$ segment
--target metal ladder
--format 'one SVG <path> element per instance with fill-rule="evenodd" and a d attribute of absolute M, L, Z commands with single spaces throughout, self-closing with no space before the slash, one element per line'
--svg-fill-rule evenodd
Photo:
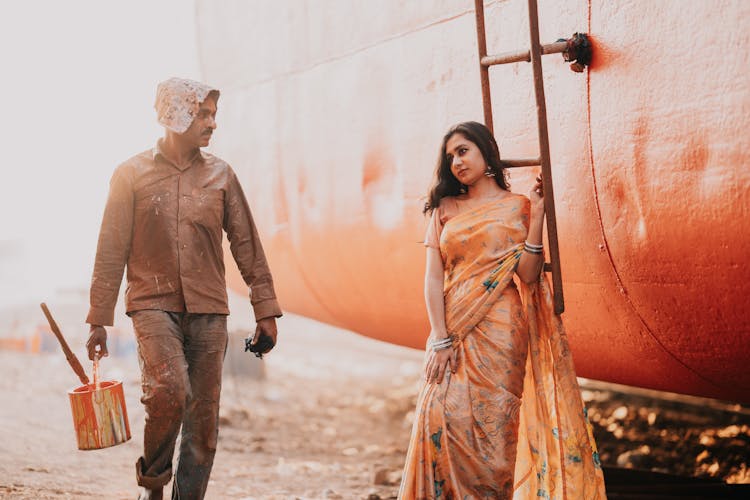
<path fill-rule="evenodd" d="M 481 84 L 485 125 L 493 132 L 493 125 L 489 73 L 489 66 L 519 62 L 531 62 L 534 82 L 537 110 L 539 157 L 528 159 L 503 159 L 504 166 L 513 168 L 520 167 L 541 166 L 550 260 L 544 263 L 544 271 L 552 274 L 554 305 L 555 313 L 559 315 L 564 311 L 564 302 L 553 187 L 552 181 L 546 108 L 541 60 L 541 56 L 547 54 L 562 53 L 565 61 L 576 61 L 570 66 L 573 71 L 582 72 L 584 67 L 589 64 L 591 57 L 591 48 L 587 35 L 576 33 L 569 39 L 563 39 L 549 45 L 540 45 L 539 36 L 537 0 L 528 0 L 530 35 L 530 50 L 510 52 L 493 55 L 487 55 L 484 9 L 484 0 L 475 0 L 475 8 Z"/>

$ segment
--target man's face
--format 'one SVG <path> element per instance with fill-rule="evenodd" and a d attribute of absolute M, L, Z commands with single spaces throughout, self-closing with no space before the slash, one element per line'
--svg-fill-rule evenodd
<path fill-rule="evenodd" d="M 197 147 L 204 147 L 208 146 L 213 132 L 217 126 L 215 121 L 217 110 L 217 98 L 213 95 L 209 95 L 200 105 L 198 112 L 189 128 L 184 132 L 183 137 L 193 145 Z"/>

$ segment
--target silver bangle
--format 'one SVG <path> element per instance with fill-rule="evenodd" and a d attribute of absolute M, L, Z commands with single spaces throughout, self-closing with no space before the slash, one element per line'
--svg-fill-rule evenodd
<path fill-rule="evenodd" d="M 449 346 L 453 343 L 450 339 L 446 339 L 444 340 L 430 342 L 430 347 L 435 348 Z"/>
<path fill-rule="evenodd" d="M 524 250 L 529 253 L 539 255 L 543 253 L 543 246 L 532 246 L 525 242 L 524 246 Z"/>
<path fill-rule="evenodd" d="M 431 341 L 428 344 L 429 348 L 436 352 L 437 351 L 447 349 L 452 347 L 453 339 L 453 335 L 445 338 L 437 340 Z"/>
<path fill-rule="evenodd" d="M 432 346 L 431 348 L 434 352 L 438 352 L 439 351 L 449 349 L 453 347 L 452 344 L 446 344 L 448 345 L 436 346 Z"/>

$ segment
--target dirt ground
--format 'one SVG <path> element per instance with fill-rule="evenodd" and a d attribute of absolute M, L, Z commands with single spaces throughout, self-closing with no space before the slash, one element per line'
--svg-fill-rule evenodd
<path fill-rule="evenodd" d="M 384 499 L 396 497 L 413 414 L 423 353 L 370 340 L 290 314 L 281 322 L 280 342 L 273 354 L 259 362 L 241 351 L 242 334 L 233 335 L 226 364 L 219 444 L 207 499 Z M 102 380 L 123 380 L 133 438 L 125 444 L 98 451 L 77 451 L 66 391 L 78 382 L 60 352 L 29 354 L 0 351 L 0 447 L 0 498 L 29 499 L 135 499 L 134 462 L 140 453 L 144 414 L 139 398 L 140 384 L 137 359 L 133 353 L 103 360 Z M 702 404 L 702 400 L 665 400 L 652 393 L 625 394 L 593 382 L 584 391 L 604 464 L 721 478 L 730 482 L 750 482 L 747 452 L 750 442 L 750 411 L 739 406 Z"/>
<path fill-rule="evenodd" d="M 290 314 L 281 321 L 280 345 L 261 362 L 241 351 L 242 335 L 233 335 L 227 358 L 221 408 L 219 443 L 207 499 L 371 498 L 395 498 L 408 439 L 422 353 L 370 340 Z M 102 380 L 123 380 L 132 436 L 129 442 L 104 450 L 78 451 L 66 392 L 78 382 L 61 353 L 27 354 L 0 351 L 0 387 L 4 398 L 0 407 L 0 497 L 25 499 L 64 498 L 135 499 L 134 463 L 140 453 L 144 415 L 139 399 L 140 381 L 136 356 L 110 357 L 102 362 Z"/>

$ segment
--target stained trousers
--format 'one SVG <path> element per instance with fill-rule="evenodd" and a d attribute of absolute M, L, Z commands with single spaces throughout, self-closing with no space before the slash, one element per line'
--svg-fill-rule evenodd
<path fill-rule="evenodd" d="M 131 313 L 138 346 L 139 361 L 142 374 L 142 402 L 145 407 L 144 452 L 135 465 L 138 484 L 149 489 L 157 489 L 167 484 L 172 476 L 172 463 L 177 436 L 182 426 L 180 450 L 173 483 L 172 498 L 181 500 L 204 499 L 217 444 L 222 367 L 228 339 L 226 316 L 218 314 L 201 314 L 179 313 L 156 310 L 143 310 Z"/>

